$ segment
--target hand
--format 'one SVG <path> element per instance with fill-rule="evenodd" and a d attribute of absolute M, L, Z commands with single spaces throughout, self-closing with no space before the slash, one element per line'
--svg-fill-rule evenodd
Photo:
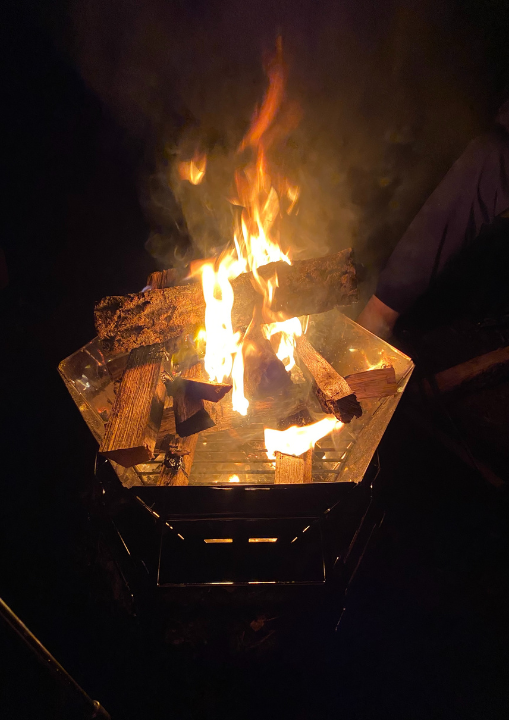
<path fill-rule="evenodd" d="M 391 336 L 396 321 L 400 314 L 396 311 L 386 305 L 374 295 L 373 295 L 364 308 L 357 319 L 357 323 L 380 338 L 386 340 Z"/>

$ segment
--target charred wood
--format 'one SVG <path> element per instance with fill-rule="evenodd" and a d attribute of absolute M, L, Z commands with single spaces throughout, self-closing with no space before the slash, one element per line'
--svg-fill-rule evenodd
<path fill-rule="evenodd" d="M 324 412 L 330 414 L 334 414 L 341 422 L 348 423 L 355 417 L 361 417 L 362 410 L 353 392 L 346 380 L 314 349 L 305 336 L 296 338 L 296 347 L 299 358 L 313 378 L 316 395 Z"/>

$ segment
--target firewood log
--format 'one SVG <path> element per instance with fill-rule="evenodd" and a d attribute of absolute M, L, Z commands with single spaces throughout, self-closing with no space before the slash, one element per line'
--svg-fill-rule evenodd
<path fill-rule="evenodd" d="M 200 432 L 215 425 L 204 405 L 204 396 L 210 401 L 216 402 L 230 390 L 232 386 L 223 384 L 207 383 L 201 380 L 201 365 L 197 363 L 183 373 L 183 377 L 165 381 L 166 390 L 173 398 L 173 408 L 175 419 L 176 432 L 181 437 L 186 437 Z"/>
<path fill-rule="evenodd" d="M 189 480 L 198 438 L 198 433 L 184 438 L 176 438 L 173 444 L 169 447 L 162 465 L 158 481 L 158 485 L 175 486 L 185 486 L 189 484 Z"/>
<path fill-rule="evenodd" d="M 161 468 L 158 485 L 184 486 L 188 485 L 198 438 L 198 431 L 187 436 L 172 435 L 169 440 L 164 460 Z M 191 381 L 193 380 L 200 381 L 202 377 L 201 363 L 197 363 L 183 371 L 182 376 L 185 380 Z M 174 413 L 174 418 L 175 431 L 177 426 L 177 412 L 179 412 L 175 407 L 175 397 L 173 397 L 173 405 L 171 409 Z M 212 422 L 207 414 L 201 401 L 200 414 L 204 412 L 209 421 L 205 420 L 205 426 L 209 427 Z M 196 417 L 193 422 L 197 422 Z"/>
<path fill-rule="evenodd" d="M 98 334 L 107 352 L 128 351 L 138 346 L 176 340 L 186 333 L 193 333 L 196 328 L 204 323 L 205 303 L 200 282 L 192 284 L 153 290 L 125 296 L 106 297 L 97 304 L 95 310 L 95 321 Z M 336 306 L 347 305 L 357 300 L 357 280 L 351 250 L 344 250 L 334 255 L 296 262 L 291 266 L 283 262 L 273 263 L 259 268 L 259 274 L 266 280 L 277 274 L 279 285 L 271 308 L 276 311 L 283 311 L 287 317 L 323 312 Z M 232 318 L 234 329 L 246 328 L 253 317 L 253 307 L 261 301 L 250 273 L 244 273 L 233 280 L 234 299 Z"/>
<path fill-rule="evenodd" d="M 283 453 L 279 451 L 276 451 L 275 484 L 300 484 L 312 482 L 312 458 L 313 450 L 309 449 L 301 455 L 297 457 Z"/>
<path fill-rule="evenodd" d="M 386 367 L 350 374 L 344 378 L 356 396 L 358 401 L 373 398 L 380 398 L 394 395 L 397 391 L 397 385 L 394 368 L 391 365 Z"/>
<path fill-rule="evenodd" d="M 108 458 L 125 467 L 130 467 L 150 460 L 153 455 L 163 411 L 165 392 L 164 386 L 160 379 L 162 357 L 160 345 L 135 348 L 131 351 L 125 372 L 119 385 L 109 421 L 106 426 L 105 435 L 100 447 L 99 452 Z"/>
<path fill-rule="evenodd" d="M 296 348 L 298 356 L 312 377 L 314 382 L 316 395 L 324 412 L 334 414 L 341 422 L 348 423 L 355 417 L 361 417 L 362 410 L 351 388 L 344 378 L 337 373 L 331 365 L 314 349 L 305 336 L 296 338 Z"/>

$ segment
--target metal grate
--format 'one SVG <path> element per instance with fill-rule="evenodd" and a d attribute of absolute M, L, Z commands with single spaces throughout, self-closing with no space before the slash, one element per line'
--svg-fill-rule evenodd
<path fill-rule="evenodd" d="M 200 433 L 189 480 L 189 485 L 207 485 L 236 483 L 262 485 L 274 483 L 275 461 L 267 458 L 264 442 L 263 425 L 252 423 L 249 428 L 249 433 L 241 433 L 244 437 L 232 430 L 212 433 Z M 331 438 L 327 437 L 317 443 L 313 453 L 313 469 L 312 474 L 314 482 L 335 482 L 340 474 L 352 443 L 345 450 L 339 451 L 332 446 Z M 142 484 L 153 485 L 157 483 L 164 455 L 160 453 L 150 462 L 137 466 L 136 470 Z"/>

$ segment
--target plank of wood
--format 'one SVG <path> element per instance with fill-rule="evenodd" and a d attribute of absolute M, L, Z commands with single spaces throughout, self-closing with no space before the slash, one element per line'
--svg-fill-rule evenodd
<path fill-rule="evenodd" d="M 158 485 L 163 486 L 184 486 L 188 485 L 198 439 L 198 433 L 184 438 L 179 438 L 177 441 L 178 448 L 181 453 L 179 465 L 177 470 L 167 465 L 168 454 L 162 465 L 158 481 Z"/>
<path fill-rule="evenodd" d="M 204 323 L 205 303 L 200 282 L 191 284 L 152 290 L 142 293 L 104 298 L 95 306 L 95 321 L 98 334 L 106 352 L 128 351 L 138 346 L 178 340 L 181 336 L 193 332 Z M 284 262 L 274 263 L 259 268 L 259 274 L 266 280 L 277 274 L 278 284 L 271 310 L 284 312 L 287 317 L 323 312 L 337 306 L 350 304 L 357 300 L 357 278 L 351 250 L 344 250 L 334 255 L 299 261 L 290 266 Z M 235 329 L 246 328 L 252 319 L 254 306 L 262 301 L 250 273 L 245 273 L 233 280 L 234 300 L 232 311 L 232 321 Z"/>
<path fill-rule="evenodd" d="M 341 422 L 348 423 L 355 417 L 361 417 L 362 409 L 357 400 L 355 395 L 347 382 L 312 346 L 304 335 L 296 339 L 296 348 L 298 356 L 312 377 L 315 385 L 315 392 L 324 412 L 334 414 Z"/>
<path fill-rule="evenodd" d="M 356 373 L 345 376 L 345 380 L 356 395 L 357 400 L 362 400 L 392 396 L 397 392 L 397 385 L 394 368 L 391 366 L 384 367 Z"/>
<path fill-rule="evenodd" d="M 179 465 L 177 470 L 168 464 L 168 452 L 166 456 L 161 468 L 158 485 L 184 486 L 189 484 L 189 478 L 193 462 L 198 439 L 198 432 L 185 437 L 180 437 L 177 435 L 172 435 L 168 444 L 173 445 L 173 452 L 176 448 L 177 453 L 181 453 Z M 183 371 L 182 376 L 188 380 L 200 380 L 202 377 L 202 370 L 201 363 L 197 363 Z M 172 453 L 171 447 L 167 449 Z M 175 416 L 174 418 L 176 430 Z"/>
<path fill-rule="evenodd" d="M 297 457 L 276 451 L 275 484 L 300 484 L 312 482 L 312 458 L 313 450 L 309 449 L 301 455 Z"/>
<path fill-rule="evenodd" d="M 131 351 L 125 372 L 119 385 L 109 421 L 106 426 L 105 433 L 99 452 L 108 458 L 125 467 L 129 467 L 146 462 L 152 458 L 162 417 L 165 394 L 164 384 L 160 380 L 162 356 L 160 345 L 137 348 Z"/>
<path fill-rule="evenodd" d="M 505 347 L 477 357 L 436 374 L 433 381 L 440 393 L 448 393 L 456 390 L 463 386 L 477 383 L 481 384 L 491 379 L 498 379 L 509 373 L 509 347 Z M 422 383 L 423 389 L 428 396 L 433 396 L 434 391 L 429 381 L 425 379 Z"/>

